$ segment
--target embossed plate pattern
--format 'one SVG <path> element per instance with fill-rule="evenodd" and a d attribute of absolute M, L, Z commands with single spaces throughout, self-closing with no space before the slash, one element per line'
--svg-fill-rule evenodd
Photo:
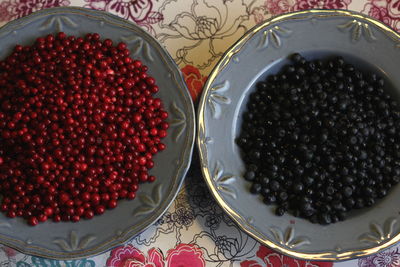
<path fill-rule="evenodd" d="M 0 59 L 6 57 L 16 43 L 27 45 L 40 36 L 61 31 L 78 36 L 82 36 L 90 32 L 97 32 L 104 38 L 109 38 L 116 42 L 125 41 L 132 52 L 132 57 L 141 59 L 149 68 L 150 75 L 154 77 L 161 89 L 156 96 L 162 98 L 165 106 L 170 115 L 169 119 L 170 125 L 169 134 L 165 141 L 167 149 L 155 157 L 155 166 L 151 171 L 157 178 L 155 183 L 141 185 L 136 199 L 132 201 L 122 201 L 116 209 L 108 211 L 102 216 L 97 216 L 91 220 L 84 220 L 77 223 L 68 222 L 60 223 L 47 222 L 31 228 L 21 219 L 9 219 L 0 213 L 0 242 L 26 253 L 50 258 L 67 259 L 85 257 L 102 252 L 129 239 L 143 230 L 160 217 L 174 199 L 181 185 L 190 163 L 194 141 L 195 122 L 193 105 L 184 81 L 178 68 L 165 50 L 148 34 L 134 24 L 104 12 L 94 11 L 81 8 L 55 8 L 41 11 L 10 23 L 0 29 Z"/>
<path fill-rule="evenodd" d="M 323 10 L 310 10 L 285 14 L 271 19 L 253 28 L 228 50 L 210 75 L 203 92 L 198 112 L 198 133 L 197 142 L 202 163 L 202 172 L 211 192 L 225 212 L 245 231 L 253 237 L 274 249 L 293 257 L 317 260 L 344 260 L 368 255 L 382 250 L 400 241 L 400 225 L 399 221 L 400 205 L 400 187 L 396 186 L 387 197 L 373 207 L 353 214 L 345 221 L 327 226 L 316 225 L 302 219 L 287 215 L 280 217 L 274 215 L 274 207 L 264 205 L 260 197 L 249 194 L 250 184 L 243 179 L 244 165 L 239 155 L 239 150 L 235 142 L 241 123 L 241 118 L 247 98 L 252 91 L 256 82 L 277 71 L 279 67 L 285 64 L 287 56 L 294 52 L 300 52 L 310 59 L 326 55 L 338 54 L 346 56 L 348 60 L 367 69 L 378 69 L 386 77 L 397 91 L 395 95 L 400 94 L 400 76 L 398 72 L 398 62 L 400 62 L 400 36 L 382 23 L 358 13 L 347 11 Z"/>

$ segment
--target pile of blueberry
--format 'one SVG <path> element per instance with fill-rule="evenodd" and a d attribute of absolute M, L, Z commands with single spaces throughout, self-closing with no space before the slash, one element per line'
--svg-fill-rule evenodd
<path fill-rule="evenodd" d="M 280 216 L 287 212 L 315 223 L 328 224 L 344 220 L 351 210 L 372 206 L 380 198 L 386 196 L 391 187 L 400 182 L 400 112 L 399 105 L 387 91 L 384 79 L 373 73 L 364 73 L 340 57 L 309 61 L 297 53 L 290 56 L 291 63 L 283 67 L 278 74 L 269 76 L 256 84 L 256 89 L 250 96 L 243 117 L 240 135 L 237 139 L 246 167 L 244 178 L 252 183 L 250 191 L 254 194 L 262 194 L 265 204 L 277 204 L 275 213 Z"/>

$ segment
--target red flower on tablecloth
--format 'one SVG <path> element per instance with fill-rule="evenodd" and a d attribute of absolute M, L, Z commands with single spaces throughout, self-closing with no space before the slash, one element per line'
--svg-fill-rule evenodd
<path fill-rule="evenodd" d="M 6 246 L 2 246 L 1 248 L 7 256 L 9 258 L 11 257 L 15 257 L 17 255 L 17 251 L 12 248 Z"/>
<path fill-rule="evenodd" d="M 361 11 L 383 22 L 398 31 L 400 30 L 400 0 L 372 0 L 365 4 L 364 9 Z"/>
<path fill-rule="evenodd" d="M 10 3 L 9 1 L 5 1 L 1 3 L 0 4 L 0 21 L 8 21 L 12 19 L 12 17 L 9 11 L 8 10 L 9 5 L 10 7 Z"/>
<path fill-rule="evenodd" d="M 317 8 L 320 9 L 347 9 L 349 4 L 351 3 L 351 0 L 298 0 L 295 6 L 294 5 L 294 10 L 301 10 Z"/>
<path fill-rule="evenodd" d="M 168 250 L 166 258 L 165 258 L 160 250 L 155 248 L 150 249 L 147 256 L 141 251 L 129 243 L 128 245 L 120 246 L 112 250 L 110 256 L 107 260 L 106 265 L 109 267 L 179 267 L 183 266 L 198 267 L 205 267 L 205 262 L 202 250 L 195 245 L 181 244 L 172 249 Z"/>
<path fill-rule="evenodd" d="M 0 4 L 0 21 L 7 21 L 25 16 L 30 14 L 33 12 L 43 9 L 53 7 L 66 6 L 70 5 L 70 0 L 44 0 L 46 1 L 40 0 L 10 0 Z"/>
<path fill-rule="evenodd" d="M 325 262 L 305 261 L 292 258 L 281 254 L 261 245 L 256 253 L 257 257 L 262 260 L 262 264 L 257 260 L 250 260 L 242 261 L 240 265 L 242 267 L 283 267 L 281 266 L 290 267 L 332 267 L 333 263 L 329 262 Z"/>
<path fill-rule="evenodd" d="M 241 267 L 264 267 L 257 262 L 258 261 L 252 260 L 244 260 L 246 261 L 242 261 L 240 264 Z"/>
<path fill-rule="evenodd" d="M 265 15 L 264 17 L 265 12 L 266 11 L 261 8 L 257 8 L 253 10 L 251 14 L 252 15 L 254 16 L 254 20 L 256 24 L 258 24 L 264 21 L 265 19 Z"/>
<path fill-rule="evenodd" d="M 295 1 L 293 0 L 267 0 L 266 3 L 267 10 L 273 15 L 277 15 L 283 13 L 288 12 L 292 10 L 295 4 Z"/>
<path fill-rule="evenodd" d="M 158 250 L 153 248 L 148 251 L 148 256 L 146 257 L 143 252 L 138 249 L 130 244 L 124 246 L 120 246 L 112 250 L 110 256 L 107 260 L 106 265 L 110 267 L 164 267 L 163 254 Z"/>
<path fill-rule="evenodd" d="M 179 267 L 183 266 L 198 267 L 206 267 L 205 262 L 202 250 L 198 248 L 198 247 L 194 245 L 184 244 L 180 244 L 176 247 L 168 251 L 166 259 L 167 263 L 167 267 Z"/>
<path fill-rule="evenodd" d="M 386 251 L 364 258 L 359 259 L 358 262 L 358 266 L 361 267 L 372 267 L 376 266 L 383 267 L 396 267 L 400 266 L 400 253 L 398 248 L 396 249 L 390 249 Z"/>
<path fill-rule="evenodd" d="M 153 4 L 152 0 L 85 0 L 86 4 L 85 7 L 98 10 L 102 10 L 110 12 L 115 14 L 125 19 L 131 20 L 150 31 L 150 32 L 154 34 L 154 29 L 151 25 L 159 22 L 163 20 L 163 16 L 160 12 L 153 11 Z"/>
<path fill-rule="evenodd" d="M 184 76 L 185 81 L 187 85 L 193 100 L 195 101 L 198 97 L 202 91 L 204 85 L 207 79 L 207 76 L 203 76 L 197 68 L 191 65 L 186 65 L 185 67 L 181 69 L 182 72 Z"/>
<path fill-rule="evenodd" d="M 399 18 L 400 18 L 400 0 L 389 0 L 388 2 L 387 0 L 389 13 L 392 17 Z"/>

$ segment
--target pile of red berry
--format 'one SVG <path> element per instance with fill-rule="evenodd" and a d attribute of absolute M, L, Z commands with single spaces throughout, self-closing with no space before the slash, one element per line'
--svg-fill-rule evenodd
<path fill-rule="evenodd" d="M 161 141 L 167 134 L 168 124 L 165 120 L 169 117 L 160 99 L 153 96 L 159 89 L 154 79 L 146 73 L 148 69 L 141 61 L 132 59 L 126 45 L 122 42 L 115 46 L 109 38 L 101 42 L 99 34 L 88 34 L 83 38 L 58 34 L 37 39 L 32 46 L 17 45 L 11 55 L 0 63 L 0 194 L 2 198 L 0 209 L 12 218 L 20 216 L 26 219 L 30 225 L 35 225 L 51 218 L 54 222 L 65 221 L 78 221 L 82 218 L 90 219 L 96 214 L 103 214 L 106 208 L 116 208 L 118 199 L 134 199 L 140 182 L 153 182 L 156 178 L 147 172 L 154 166 L 153 156 L 166 147 Z"/>

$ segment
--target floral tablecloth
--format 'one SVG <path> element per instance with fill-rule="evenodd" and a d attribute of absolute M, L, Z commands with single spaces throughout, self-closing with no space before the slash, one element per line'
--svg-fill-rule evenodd
<path fill-rule="evenodd" d="M 58 6 L 78 6 L 107 11 L 137 23 L 158 39 L 167 49 L 181 69 L 183 73 L 193 99 L 197 99 L 210 71 L 227 48 L 254 25 L 272 16 L 286 12 L 314 8 L 337 9 L 349 9 L 363 12 L 380 20 L 400 31 L 400 0 L 0 0 L 0 26 L 11 20 L 27 15 L 37 10 Z M 222 211 L 210 196 L 201 176 L 197 156 L 194 155 L 193 163 L 182 190 L 168 211 L 153 225 L 147 230 L 127 243 L 95 257 L 78 260 L 64 261 L 52 260 L 25 255 L 5 246 L 0 246 L 0 266 L 36 267 L 91 267 L 95 266 L 168 267 L 234 266 L 251 267 L 349 267 L 353 266 L 366 267 L 389 267 L 400 266 L 400 245 L 373 256 L 361 259 L 337 263 L 301 261 L 279 254 L 253 240 L 238 228 Z"/>

